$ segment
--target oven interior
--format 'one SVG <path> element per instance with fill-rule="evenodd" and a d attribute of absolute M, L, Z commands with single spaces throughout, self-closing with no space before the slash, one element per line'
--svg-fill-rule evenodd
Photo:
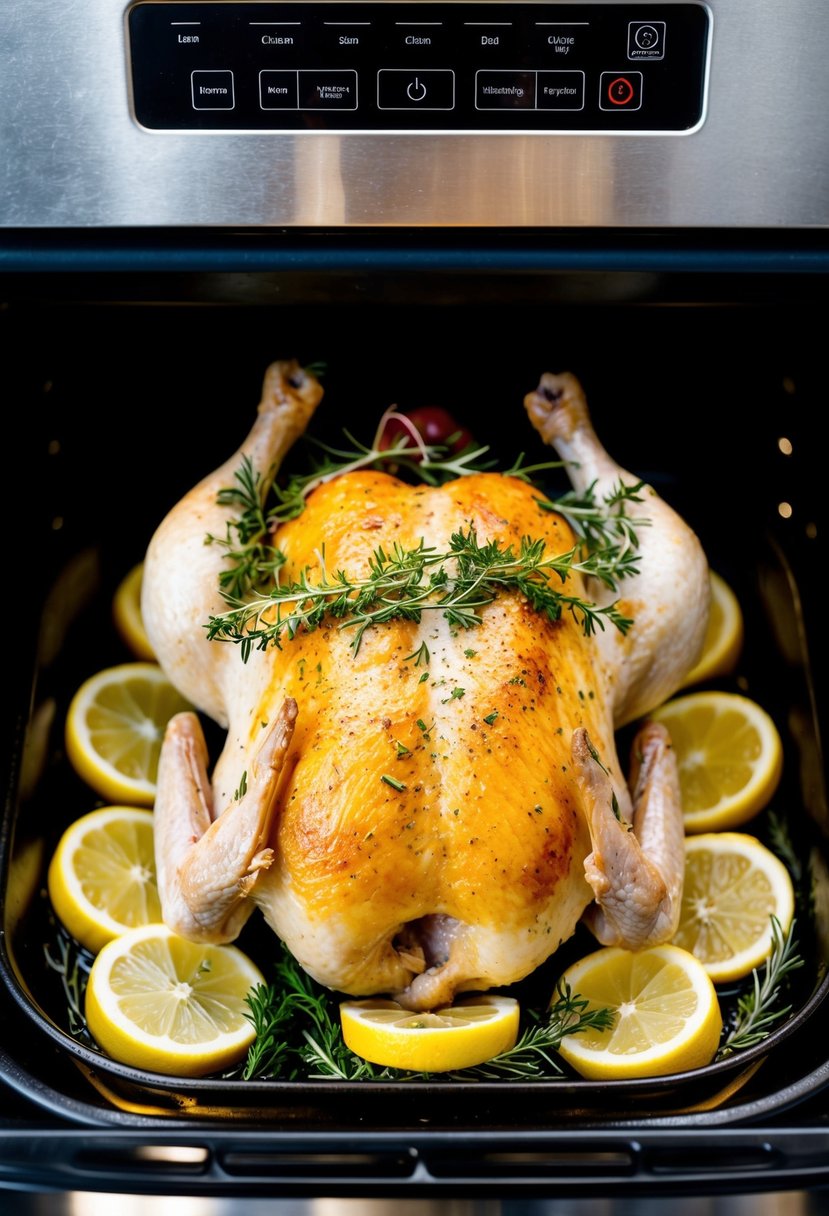
<path fill-rule="evenodd" d="M 822 404 L 823 356 L 812 336 L 820 279 L 737 276 L 422 274 L 394 273 L 302 280 L 142 276 L 14 284 L 0 321 L 11 368 L 8 402 L 20 426 L 12 450 L 10 500 L 22 511 L 11 620 L 4 764 L 7 792 L 4 832 L 4 1015 L 14 1032 L 5 1056 L 4 1078 L 40 1105 L 82 1120 L 123 1127 L 251 1124 L 349 1134 L 355 1127 L 535 1132 L 542 1128 L 692 1128 L 771 1118 L 819 1095 L 826 1082 L 826 1053 L 818 1034 L 828 945 L 823 928 L 829 878 L 829 836 L 821 743 L 825 696 L 820 574 L 826 525 L 817 426 Z M 796 1029 L 721 1072 L 613 1092 L 613 1086 L 367 1086 L 357 1117 L 346 1113 L 339 1083 L 251 1088 L 243 1097 L 209 1081 L 183 1086 L 107 1065 L 67 1033 L 61 993 L 42 962 L 48 912 L 43 889 L 47 860 L 62 828 L 96 803 L 65 763 L 61 730 L 68 696 L 92 670 L 128 659 L 108 617 L 113 588 L 142 554 L 155 525 L 185 490 L 226 457 L 247 431 L 268 362 L 288 357 L 324 365 L 325 396 L 311 432 L 336 443 L 344 429 L 367 440 L 387 406 L 444 405 L 502 460 L 544 458 L 521 405 L 543 371 L 573 370 L 585 387 L 598 433 L 618 462 L 651 483 L 696 527 L 712 563 L 739 593 L 747 632 L 739 668 L 713 685 L 746 693 L 770 710 L 785 740 L 785 779 L 773 808 L 787 826 L 793 859 L 803 868 L 798 904 L 807 964 L 791 989 Z M 745 830 L 769 833 L 762 816 Z"/>

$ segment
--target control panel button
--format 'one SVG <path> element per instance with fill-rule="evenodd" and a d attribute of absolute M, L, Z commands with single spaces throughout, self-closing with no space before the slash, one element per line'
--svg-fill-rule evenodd
<path fill-rule="evenodd" d="M 303 110 L 323 109 L 328 110 L 356 110 L 358 105 L 357 92 L 357 72 L 352 70 L 330 71 L 321 71 L 299 70 L 298 75 L 299 99 L 299 108 Z"/>
<path fill-rule="evenodd" d="M 298 109 L 298 75 L 296 71 L 263 70 L 259 72 L 260 106 L 263 110 L 278 109 Z"/>
<path fill-rule="evenodd" d="M 655 135 L 662 133 L 689 134 L 700 129 L 706 115 L 712 17 L 706 0 L 583 0 L 381 0 L 289 0 L 130 0 L 126 14 L 131 84 L 129 99 L 136 124 L 151 131 L 303 133 L 309 131 L 398 134 L 402 130 L 470 135 L 476 133 Z"/>
<path fill-rule="evenodd" d="M 585 74 L 580 71 L 537 71 L 536 108 L 547 110 L 580 110 L 584 108 L 585 100 Z"/>
<path fill-rule="evenodd" d="M 642 103 L 642 72 L 602 72 L 600 79 L 599 106 L 602 111 L 638 110 Z"/>
<path fill-rule="evenodd" d="M 476 73 L 475 103 L 478 110 L 533 109 L 536 103 L 536 71 L 505 71 L 481 70 Z"/>
<path fill-rule="evenodd" d="M 453 70 L 435 69 L 418 70 L 412 69 L 379 69 L 377 76 L 377 104 L 379 109 L 432 110 L 452 110 L 455 104 L 455 76 Z"/>
<path fill-rule="evenodd" d="M 664 58 L 666 21 L 638 21 L 628 23 L 628 42 L 627 57 L 631 60 L 660 60 Z"/>
<path fill-rule="evenodd" d="M 233 72 L 229 70 L 196 70 L 191 73 L 191 91 L 193 110 L 232 110 L 235 106 Z"/>

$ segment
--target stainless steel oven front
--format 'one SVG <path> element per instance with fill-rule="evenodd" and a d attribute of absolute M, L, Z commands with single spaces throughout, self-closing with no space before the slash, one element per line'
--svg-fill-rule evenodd
<path fill-rule="evenodd" d="M 114 0 L 95 0 L 57 12 L 43 0 L 9 0 L 0 15 L 3 121 L 0 131 L 0 224 L 8 228 L 191 226 L 385 226 L 802 228 L 826 224 L 829 177 L 822 120 L 829 100 L 825 14 L 820 0 L 785 5 L 759 0 L 749 9 L 737 0 L 698 2 L 431 0 L 247 0 L 140 0 L 126 7 Z"/>
<path fill-rule="evenodd" d="M 0 1078 L 8 1102 L 0 1119 L 0 1186 L 216 1195 L 604 1196 L 786 1190 L 827 1185 L 829 1053 L 819 1029 L 825 1014 L 829 833 L 821 739 L 826 710 L 822 577 L 826 530 L 820 422 L 826 388 L 820 334 L 829 284 L 828 30 L 822 0 L 745 5 L 735 0 L 174 0 L 91 0 L 80 6 L 6 0 L 0 9 L 0 326 L 15 446 L 8 503 L 25 505 L 25 525 L 16 524 L 6 574 L 8 662 L 0 735 L 5 806 L 0 824 Z M 673 1081 L 598 1091 L 569 1081 L 445 1083 L 155 1078 L 104 1059 L 74 1022 L 67 988 L 43 954 L 50 923 L 44 871 L 59 827 L 87 805 L 65 758 L 62 727 L 67 697 L 92 653 L 88 638 L 110 638 L 93 661 L 119 661 L 108 596 L 173 499 L 225 454 L 272 358 L 327 362 L 320 437 L 331 443 L 344 423 L 363 439 L 386 407 L 451 406 L 494 453 L 517 457 L 521 397 L 543 371 L 571 369 L 582 378 L 611 451 L 677 502 L 704 538 L 711 562 L 741 591 L 747 647 L 728 687 L 773 707 L 786 748 L 784 818 L 792 827 L 806 965 L 791 989 L 795 1015 L 770 1043 Z M 766 819 L 763 838 L 784 849 Z"/>

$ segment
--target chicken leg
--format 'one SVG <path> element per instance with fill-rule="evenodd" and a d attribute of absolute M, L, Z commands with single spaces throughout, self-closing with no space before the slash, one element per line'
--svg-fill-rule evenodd
<path fill-rule="evenodd" d="M 162 521 L 152 538 L 145 557 L 142 585 L 142 615 L 150 642 L 167 676 L 193 705 L 224 726 L 228 726 L 228 695 L 223 681 L 228 662 L 239 662 L 231 647 L 214 645 L 208 641 L 204 622 L 227 609 L 219 589 L 219 576 L 226 567 L 224 547 L 204 542 L 207 535 L 226 536 L 229 507 L 216 501 L 220 491 L 232 485 L 245 457 L 250 460 L 254 473 L 265 482 L 274 476 L 288 450 L 303 433 L 323 394 L 318 380 L 293 360 L 271 363 L 265 374 L 256 422 L 238 451 L 185 495 Z"/>
<path fill-rule="evenodd" d="M 613 628 L 602 631 L 595 638 L 605 666 L 614 721 L 616 728 L 641 717 L 672 695 L 701 653 L 707 624 L 710 586 L 706 556 L 695 533 L 651 487 L 643 486 L 640 492 L 641 501 L 626 504 L 627 515 L 642 522 L 638 530 L 638 572 L 621 581 L 619 606 L 634 623 L 625 636 Z M 585 492 L 592 487 L 598 502 L 620 484 L 635 485 L 638 479 L 619 466 L 603 448 L 593 428 L 582 387 L 574 375 L 544 373 L 536 390 L 525 397 L 525 407 L 532 423 L 544 442 L 552 445 L 567 464 L 568 475 L 576 491 Z M 587 587 L 598 605 L 608 605 L 618 594 L 591 578 Z"/>

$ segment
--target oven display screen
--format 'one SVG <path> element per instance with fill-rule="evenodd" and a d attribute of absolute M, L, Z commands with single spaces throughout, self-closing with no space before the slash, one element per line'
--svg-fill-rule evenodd
<path fill-rule="evenodd" d="M 147 129 L 183 131 L 351 131 L 689 133 L 704 119 L 710 12 L 700 3 L 631 4 L 457 3 L 238 3 L 149 1 L 129 9 L 128 26 L 135 119 Z"/>

